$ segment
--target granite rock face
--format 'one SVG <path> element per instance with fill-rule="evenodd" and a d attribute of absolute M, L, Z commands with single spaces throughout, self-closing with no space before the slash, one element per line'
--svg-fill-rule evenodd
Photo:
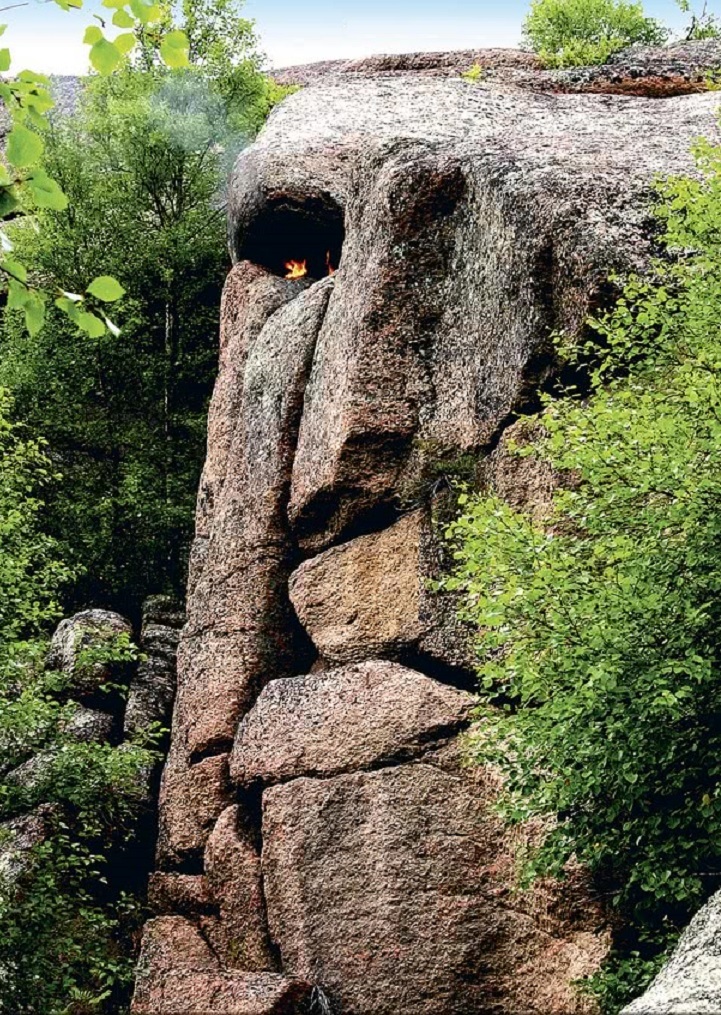
<path fill-rule="evenodd" d="M 423 458 L 480 451 L 508 415 L 541 381 L 550 367 L 549 332 L 564 329 L 577 334 L 588 310 L 606 298 L 609 271 L 642 264 L 648 252 L 646 225 L 650 183 L 658 173 L 686 171 L 692 166 L 688 147 L 696 135 L 716 133 L 713 96 L 695 95 L 662 100 L 510 92 L 465 81 L 416 77 L 358 78 L 348 75 L 302 90 L 278 108 L 258 142 L 240 156 L 229 196 L 231 240 L 237 258 L 266 257 L 251 241 L 260 222 L 270 230 L 314 206 L 318 222 L 331 222 L 331 206 L 342 207 L 346 227 L 340 266 L 320 332 L 306 393 L 293 469 L 289 514 L 299 540 L 306 549 L 322 549 L 372 512 L 387 511 Z"/>
<path fill-rule="evenodd" d="M 148 599 L 144 604 L 140 641 L 145 657 L 138 666 L 130 682 L 124 717 L 124 736 L 129 737 L 151 730 L 154 725 L 166 725 L 171 717 L 176 685 L 177 648 L 181 629 L 185 620 L 185 615 L 179 604 L 169 597 L 157 596 Z"/>
<path fill-rule="evenodd" d="M 306 1015 L 312 989 L 307 984 L 271 973 L 244 973 L 222 970 L 208 943 L 192 923 L 181 917 L 160 917 L 149 922 L 145 928 L 133 1002 L 133 1012 L 139 1015 L 158 1015 L 165 1012 L 175 1015 L 210 1015 L 215 1012 L 224 1015 Z"/>
<path fill-rule="evenodd" d="M 472 696 L 395 663 L 373 660 L 338 669 L 270 682 L 261 693 L 256 704 L 240 724 L 231 761 L 231 775 L 240 786 L 255 782 L 270 784 L 309 775 L 325 776 L 407 760 L 422 753 L 429 743 L 433 744 L 457 734 L 467 723 L 473 703 Z"/>
<path fill-rule="evenodd" d="M 266 921 L 260 855 L 240 807 L 232 805 L 223 812 L 215 825 L 206 847 L 204 863 L 208 884 L 219 911 L 224 938 L 224 951 L 227 965 L 249 971 L 276 971 L 277 963 L 271 944 Z"/>
<path fill-rule="evenodd" d="M 721 1009 L 721 893 L 717 893 L 697 914 L 683 933 L 670 959 L 644 994 L 624 1009 L 621 1015 L 716 1015 Z"/>
<path fill-rule="evenodd" d="M 429 591 L 429 582 L 441 575 L 444 552 L 431 509 L 417 509 L 404 515 L 389 527 L 336 546 L 304 562 L 290 577 L 289 587 L 291 602 L 325 664 L 341 664 L 374 656 L 413 661 L 420 653 L 471 676 L 474 664 L 470 633 L 458 621 L 454 602 L 447 596 Z"/>
<path fill-rule="evenodd" d="M 459 776 L 424 762 L 368 773 L 349 774 L 328 780 L 300 778 L 264 793 L 263 831 L 265 884 L 271 933 L 280 946 L 284 968 L 295 975 L 319 978 L 341 1011 L 350 1015 L 463 1015 L 470 1012 L 546 1015 L 582 1010 L 568 979 L 570 973 L 581 976 L 593 970 L 604 954 L 605 945 L 590 932 L 566 930 L 565 939 L 541 931 L 529 915 L 514 908 L 512 895 L 503 887 L 494 868 L 506 847 L 498 824 L 482 795 L 469 792 Z"/>
<path fill-rule="evenodd" d="M 526 894 L 512 891 L 517 842 L 497 823 L 493 772 L 461 767 L 457 735 L 468 720 L 473 657 L 450 602 L 441 602 L 427 585 L 444 563 L 438 532 L 450 477 L 472 477 L 542 516 L 560 477 L 523 472 L 502 434 L 556 370 L 551 334 L 562 329 L 570 341 L 583 340 L 587 313 L 613 300 L 612 272 L 646 266 L 652 247 L 649 210 L 657 174 L 693 171 L 690 143 L 701 134 L 717 139 L 716 97 L 699 93 L 655 100 L 581 93 L 515 54 L 476 85 L 452 76 L 454 60 L 395 58 L 320 76 L 276 108 L 260 138 L 239 157 L 229 191 L 229 239 L 235 262 L 223 298 L 219 373 L 210 413 L 208 455 L 199 493 L 187 619 L 178 651 L 178 690 L 161 798 L 157 891 L 167 915 L 147 925 L 133 1011 L 143 1013 L 307 1010 L 359 1015 L 578 1015 L 591 1007 L 572 982 L 597 969 L 609 946 L 603 915 L 582 876 Z M 307 263 L 307 277 L 285 278 L 289 262 Z"/>

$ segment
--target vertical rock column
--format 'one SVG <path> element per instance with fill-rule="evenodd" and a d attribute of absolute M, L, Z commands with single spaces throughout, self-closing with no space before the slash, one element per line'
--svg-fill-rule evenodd
<path fill-rule="evenodd" d="M 210 452 L 200 491 L 194 581 L 179 656 L 178 684 L 171 749 L 162 782 L 158 864 L 154 891 L 176 913 L 184 911 L 223 969 L 224 983 L 241 998 L 233 1011 L 291 1011 L 274 1000 L 277 990 L 289 1005 L 306 989 L 271 976 L 278 964 L 267 934 L 260 870 L 259 843 L 249 816 L 250 802 L 232 804 L 226 760 L 239 722 L 267 681 L 290 673 L 312 652 L 290 607 L 287 586 L 296 555 L 286 518 L 291 472 L 306 383 L 333 280 L 287 282 L 246 263 L 235 267 L 226 286 L 221 343 L 221 371 L 211 409 Z M 162 955 L 177 948 L 178 918 L 152 924 L 146 934 L 134 1012 L 171 1010 L 176 983 L 164 980 Z M 196 978 L 193 1010 L 215 1010 L 217 981 Z M 260 1007 L 241 1007 L 250 971 L 270 974 L 256 1000 Z M 156 985 L 150 1001 L 143 992 L 151 980 Z"/>

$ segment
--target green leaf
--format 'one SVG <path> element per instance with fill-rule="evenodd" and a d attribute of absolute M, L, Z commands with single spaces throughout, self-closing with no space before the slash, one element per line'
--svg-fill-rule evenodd
<path fill-rule="evenodd" d="M 25 285 L 10 279 L 8 286 L 7 310 L 23 309 L 27 303 L 28 297 L 28 291 Z"/>
<path fill-rule="evenodd" d="M 4 72 L 8 71 L 11 65 L 11 56 L 9 48 L 2 48 L 0 51 L 0 72 Z"/>
<path fill-rule="evenodd" d="M 136 36 L 132 33 L 123 33 L 114 38 L 114 44 L 119 51 L 124 55 L 127 55 L 134 47 L 136 43 Z"/>
<path fill-rule="evenodd" d="M 166 65 L 172 69 L 179 68 L 187 66 L 189 57 L 189 43 L 187 37 L 183 31 L 171 31 L 164 36 L 161 42 L 160 49 L 160 54 L 163 61 Z"/>
<path fill-rule="evenodd" d="M 90 51 L 90 60 L 92 65 L 101 75 L 106 76 L 113 72 L 122 63 L 122 53 L 117 49 L 115 45 L 104 38 L 102 38 L 93 45 Z"/>
<path fill-rule="evenodd" d="M 44 301 L 40 295 L 36 293 L 30 293 L 25 306 L 25 322 L 28 333 L 32 336 L 36 335 L 43 327 L 45 319 L 45 305 Z"/>
<path fill-rule="evenodd" d="M 79 327 L 92 338 L 97 338 L 102 337 L 105 333 L 105 324 L 101 319 L 91 312 L 82 312 L 78 314 L 76 321 Z"/>
<path fill-rule="evenodd" d="M 55 305 L 72 321 L 77 324 L 81 311 L 77 305 L 76 301 L 71 297 L 63 297 L 55 300 Z"/>
<path fill-rule="evenodd" d="M 112 23 L 117 27 L 125 29 L 135 27 L 135 20 L 123 9 L 118 9 L 113 16 Z"/>
<path fill-rule="evenodd" d="M 125 290 L 116 279 L 110 276 L 99 276 L 90 283 L 86 291 L 100 300 L 106 302 L 114 302 L 118 300 L 125 294 Z"/>
<path fill-rule="evenodd" d="M 59 211 L 65 210 L 69 203 L 67 198 L 55 180 L 42 170 L 35 170 L 26 182 L 38 207 Z"/>
<path fill-rule="evenodd" d="M 103 31 L 96 25 L 92 25 L 87 27 L 83 38 L 83 42 L 91 46 L 103 38 Z"/>
<path fill-rule="evenodd" d="M 19 208 L 20 204 L 14 187 L 0 187 L 0 218 L 5 219 Z"/>
<path fill-rule="evenodd" d="M 28 274 L 25 266 L 19 262 L 9 258 L 5 258 L 0 261 L 0 268 L 15 279 L 23 283 L 27 281 Z"/>
<path fill-rule="evenodd" d="M 17 76 L 17 80 L 28 84 L 49 86 L 51 83 L 50 78 L 46 75 L 34 71 L 26 70 L 22 70 Z"/>
<path fill-rule="evenodd" d="M 44 150 L 44 144 L 41 138 L 34 132 L 20 124 L 16 124 L 8 135 L 6 152 L 9 162 L 16 167 L 22 168 L 31 166 L 39 160 Z"/>
<path fill-rule="evenodd" d="M 144 0 L 130 0 L 130 8 L 137 19 L 144 25 L 149 23 L 152 15 L 152 4 L 147 4 L 142 1 Z"/>

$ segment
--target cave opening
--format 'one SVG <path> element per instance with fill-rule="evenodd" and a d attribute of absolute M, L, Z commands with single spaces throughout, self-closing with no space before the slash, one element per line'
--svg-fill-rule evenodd
<path fill-rule="evenodd" d="M 317 280 L 333 273 L 339 266 L 344 238 L 343 210 L 331 199 L 314 198 L 300 202 L 285 200 L 269 201 L 251 220 L 239 240 L 237 250 L 238 259 L 251 261 L 282 277 L 309 277 Z"/>

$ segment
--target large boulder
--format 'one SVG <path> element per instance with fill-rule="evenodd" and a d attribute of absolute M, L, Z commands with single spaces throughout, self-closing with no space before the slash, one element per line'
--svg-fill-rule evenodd
<path fill-rule="evenodd" d="M 0 881 L 4 892 L 12 891 L 13 885 L 27 869 L 34 850 L 47 840 L 53 818 L 58 815 L 58 808 L 51 805 L 45 804 L 24 815 L 0 823 Z"/>
<path fill-rule="evenodd" d="M 482 1012 L 497 1015 L 571 1015 L 589 1008 L 570 982 L 595 970 L 608 945 L 594 933 L 591 906 L 581 927 L 565 926 L 565 933 L 550 933 L 515 900 L 499 871 L 510 858 L 500 825 L 483 794 L 471 791 L 459 774 L 426 762 L 321 780 L 302 778 L 266 790 L 263 800 L 263 868 L 271 934 L 280 947 L 285 972 L 318 980 L 327 992 L 333 1009 L 351 1015 L 454 1015 Z"/>
<path fill-rule="evenodd" d="M 205 914 L 212 914 L 215 908 L 214 901 L 205 875 L 194 875 L 171 872 L 155 871 L 150 878 L 148 888 L 148 905 L 157 916 L 176 915 L 195 917 Z"/>
<path fill-rule="evenodd" d="M 123 682 L 127 676 L 127 666 L 102 660 L 103 650 L 112 646 L 119 637 L 130 638 L 132 634 L 132 624 L 116 612 L 99 609 L 88 609 L 62 621 L 53 635 L 46 661 L 48 669 L 60 671 L 66 679 L 65 691 L 70 698 L 89 703 L 104 697 L 103 687 L 111 682 Z"/>
<path fill-rule="evenodd" d="M 670 959 L 645 993 L 623 1010 L 622 1015 L 717 1015 L 721 1010 L 721 892 L 718 892 L 697 914 L 683 933 L 679 942 Z"/>
<path fill-rule="evenodd" d="M 286 302 L 278 306 L 257 332 L 244 357 L 239 349 L 231 359 L 233 376 L 242 364 L 242 380 L 237 397 L 227 390 L 226 378 L 218 383 L 213 405 L 231 400 L 237 414 L 225 423 L 234 430 L 223 460 L 226 467 L 222 483 L 213 478 L 221 463 L 206 471 L 200 503 L 201 532 L 208 507 L 206 497 L 215 505 L 214 524 L 207 547 L 204 569 L 195 586 L 189 606 L 189 619 L 179 650 L 179 677 L 174 719 L 176 742 L 187 758 L 231 745 L 239 719 L 269 677 L 291 671 L 298 633 L 287 596 L 287 580 L 292 568 L 292 553 L 288 537 L 285 503 L 305 387 L 318 331 L 332 286 L 332 279 L 310 289 L 302 283 L 286 282 Z M 236 288 L 255 291 L 259 284 L 258 269 L 237 270 Z M 246 345 L 248 324 L 244 330 L 232 328 L 225 348 Z M 224 449 L 229 438 L 221 426 L 218 437 Z M 271 290 L 274 294 L 279 280 L 270 278 Z"/>
<path fill-rule="evenodd" d="M 131 1011 L 135 1015 L 234 1015 L 307 1015 L 312 988 L 301 981 L 270 973 L 241 973 L 221 969 L 217 959 L 198 928 L 192 922 L 180 917 L 161 917 L 147 922 L 144 932 Z"/>
<path fill-rule="evenodd" d="M 608 296 L 609 273 L 645 264 L 650 251 L 648 223 L 649 187 L 658 174 L 686 172 L 692 167 L 691 144 L 697 135 L 717 136 L 714 96 L 692 95 L 660 101 L 592 95 L 535 94 L 452 80 L 410 76 L 332 78 L 294 94 L 275 111 L 261 137 L 238 160 L 229 195 L 231 242 L 236 259 L 270 265 L 267 246 L 256 241 L 261 234 L 282 238 L 305 228 L 310 249 L 325 228 L 331 243 L 337 208 L 344 214 L 345 236 L 336 282 L 318 333 L 293 464 L 289 513 L 295 532 L 306 550 L 323 549 L 354 525 L 376 526 L 383 510 L 388 514 L 420 466 L 448 455 L 481 452 L 513 410 L 530 395 L 553 367 L 551 333 L 580 334 L 587 312 Z"/>
<path fill-rule="evenodd" d="M 423 73 L 396 73 L 392 59 L 318 81 L 278 106 L 258 140 L 241 154 L 229 189 L 230 243 L 234 261 L 222 307 L 220 371 L 210 412 L 208 457 L 199 495 L 186 628 L 181 639 L 172 740 L 161 793 L 159 864 L 170 873 L 204 877 L 218 910 L 198 913 L 196 931 L 220 963 L 217 967 L 142 974 L 157 1013 L 188 1010 L 246 1011 L 250 980 L 288 997 L 307 989 L 272 972 L 232 969 L 228 943 L 266 898 L 270 936 L 283 973 L 321 984 L 344 1015 L 572 1014 L 583 1008 L 571 981 L 597 969 L 609 943 L 586 890 L 573 880 L 545 907 L 511 892 L 515 850 L 492 813 L 494 794 L 439 758 L 467 715 L 467 698 L 447 685 L 473 670 L 459 634 L 427 597 L 426 521 L 451 475 L 473 474 L 478 459 L 498 448 L 486 479 L 546 508 L 555 478 L 522 475 L 504 455 L 502 433 L 557 369 L 552 335 L 562 330 L 570 342 L 584 340 L 587 314 L 613 299 L 612 273 L 647 266 L 654 242 L 648 214 L 657 175 L 692 171 L 691 142 L 700 135 L 718 138 L 715 96 L 698 94 L 658 100 L 541 92 L 570 87 L 515 55 L 501 75 L 476 83 L 446 76 L 453 60 L 405 61 Z M 179 907 L 190 913 L 194 885 L 176 883 Z M 306 261 L 306 278 L 284 278 L 287 260 Z M 344 667 L 376 658 L 359 671 Z"/>
<path fill-rule="evenodd" d="M 377 660 L 306 676 L 276 680 L 266 686 L 252 710 L 240 724 L 231 760 L 231 777 L 243 785 L 257 781 L 268 784 L 308 775 L 329 775 L 387 764 L 420 755 L 429 745 L 456 735 L 468 722 L 473 702 L 471 695 L 444 685 L 422 674 L 391 662 Z"/>
<path fill-rule="evenodd" d="M 201 858 L 209 835 L 217 819 L 233 800 L 228 773 L 228 754 L 223 754 L 202 759 L 191 765 L 172 744 L 162 775 L 159 803 L 159 826 L 157 848 L 157 861 L 161 869 L 178 867 L 187 861 Z"/>
<path fill-rule="evenodd" d="M 223 936 L 223 952 L 227 966 L 252 971 L 277 971 L 277 963 L 268 932 L 265 910 L 260 856 L 247 820 L 238 804 L 225 809 L 216 823 L 206 846 L 204 863 L 208 884 L 219 910 Z"/>
<path fill-rule="evenodd" d="M 439 577 L 444 553 L 431 510 L 417 509 L 404 515 L 389 527 L 343 543 L 307 560 L 291 575 L 289 585 L 290 597 L 297 614 L 325 663 L 340 664 L 381 656 L 404 660 L 418 659 L 419 655 L 472 678 L 474 660 L 470 630 L 458 621 L 455 602 L 446 594 L 432 591 L 430 581 Z"/>
<path fill-rule="evenodd" d="M 124 733 L 126 738 L 137 737 L 167 725 L 171 717 L 176 685 L 177 651 L 181 628 L 185 621 L 185 614 L 179 603 L 167 596 L 153 596 L 143 603 L 143 619 L 140 640 L 143 656 L 130 682 L 124 718 Z"/>

